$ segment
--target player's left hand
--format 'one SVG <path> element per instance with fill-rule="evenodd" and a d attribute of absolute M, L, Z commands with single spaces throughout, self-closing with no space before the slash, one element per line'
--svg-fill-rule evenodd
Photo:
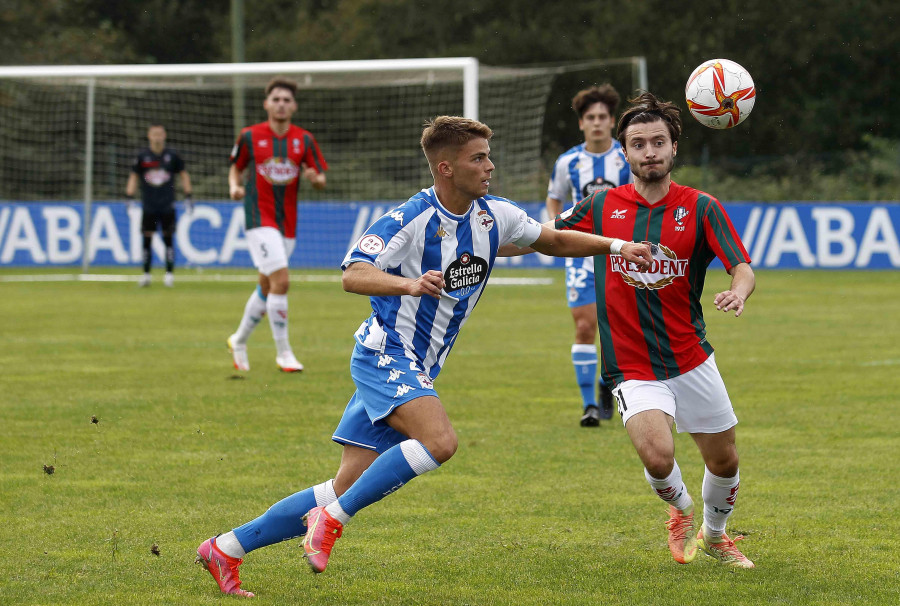
<path fill-rule="evenodd" d="M 644 243 L 626 242 L 622 247 L 620 254 L 625 260 L 635 264 L 643 268 L 649 268 L 653 260 L 652 252 L 649 245 Z"/>
<path fill-rule="evenodd" d="M 716 294 L 714 301 L 717 309 L 724 312 L 735 311 L 735 317 L 739 317 L 743 312 L 745 299 L 736 293 L 730 290 L 727 290 Z"/>

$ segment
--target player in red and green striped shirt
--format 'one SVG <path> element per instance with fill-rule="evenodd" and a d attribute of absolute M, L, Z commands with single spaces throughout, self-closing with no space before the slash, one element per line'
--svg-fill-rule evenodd
<path fill-rule="evenodd" d="M 674 558 L 682 564 L 693 560 L 700 546 L 711 556 L 729 565 L 750 568 L 754 564 L 741 553 L 725 533 L 726 521 L 733 510 L 739 485 L 738 456 L 735 444 L 736 417 L 706 336 L 701 300 L 707 268 L 713 258 L 719 258 L 732 278 L 730 289 L 714 295 L 716 309 L 740 316 L 756 283 L 748 254 L 718 199 L 703 192 L 674 183 L 670 178 L 682 125 L 678 107 L 644 92 L 623 114 L 616 129 L 635 182 L 591 195 L 557 218 L 555 227 L 599 234 L 621 240 L 650 243 L 654 259 L 650 269 L 641 269 L 615 255 L 595 257 L 597 305 L 604 378 L 613 388 L 625 427 L 645 467 L 645 478 L 669 507 L 669 545 Z M 702 525 L 698 533 L 693 524 L 694 507 L 674 457 L 673 423 L 679 432 L 690 432 L 707 465 L 702 490 L 704 508 Z"/>
<path fill-rule="evenodd" d="M 231 199 L 244 201 L 246 234 L 251 257 L 259 273 L 259 285 L 247 302 L 238 330 L 226 340 L 237 370 L 250 370 L 246 344 L 248 337 L 264 315 L 268 315 L 277 350 L 276 363 L 281 370 L 288 372 L 303 371 L 303 366 L 296 358 L 289 343 L 287 322 L 289 277 L 288 262 L 295 245 L 297 218 L 297 197 L 301 175 L 317 189 L 325 188 L 327 165 L 312 134 L 290 122 L 297 108 L 296 99 L 297 83 L 283 78 L 275 78 L 267 84 L 264 108 L 269 116 L 267 121 L 243 129 L 231 153 L 231 165 L 228 177 Z"/>

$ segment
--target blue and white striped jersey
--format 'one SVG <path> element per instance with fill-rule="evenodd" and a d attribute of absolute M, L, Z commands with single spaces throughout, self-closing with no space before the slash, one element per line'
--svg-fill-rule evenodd
<path fill-rule="evenodd" d="M 460 330 L 477 303 L 490 275 L 499 247 L 511 242 L 522 247 L 530 245 L 540 236 L 541 226 L 511 201 L 490 195 L 477 199 L 465 215 L 451 214 L 439 201 L 432 187 L 421 191 L 406 202 L 375 221 L 343 259 L 342 270 L 354 262 L 367 262 L 386 272 L 415 279 L 432 269 L 442 271 L 446 285 L 440 300 L 427 296 L 370 296 L 373 313 L 360 327 L 355 336 L 359 344 L 372 350 L 405 356 L 419 363 L 432 379 L 436 378 Z"/>
<path fill-rule="evenodd" d="M 617 140 L 613 140 L 610 149 L 600 154 L 592 153 L 585 150 L 585 142 L 575 146 L 558 156 L 553 168 L 548 189 L 548 196 L 563 202 L 563 211 L 570 207 L 565 201 L 570 200 L 572 205 L 598 191 L 602 191 L 633 182 L 633 177 L 621 146 Z M 578 266 L 593 272 L 593 259 L 589 257 L 582 259 L 567 259 L 566 267 Z"/>

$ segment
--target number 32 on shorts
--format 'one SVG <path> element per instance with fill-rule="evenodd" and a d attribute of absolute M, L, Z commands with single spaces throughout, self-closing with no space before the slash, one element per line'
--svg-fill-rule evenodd
<path fill-rule="evenodd" d="M 586 285 L 586 280 L 588 272 L 584 268 L 568 267 L 566 270 L 566 288 L 574 288 L 583 289 Z"/>

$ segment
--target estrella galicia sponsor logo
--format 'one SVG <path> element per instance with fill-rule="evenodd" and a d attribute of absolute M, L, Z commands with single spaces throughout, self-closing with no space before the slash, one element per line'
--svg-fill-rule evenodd
<path fill-rule="evenodd" d="M 486 278 L 488 273 L 488 264 L 486 260 L 465 251 L 459 258 L 449 265 L 444 273 L 447 293 L 456 298 L 465 298 L 475 291 Z"/>
<path fill-rule="evenodd" d="M 582 189 L 582 199 L 596 193 L 606 191 L 615 187 L 616 185 L 602 177 L 597 177 L 597 178 L 585 184 Z"/>

